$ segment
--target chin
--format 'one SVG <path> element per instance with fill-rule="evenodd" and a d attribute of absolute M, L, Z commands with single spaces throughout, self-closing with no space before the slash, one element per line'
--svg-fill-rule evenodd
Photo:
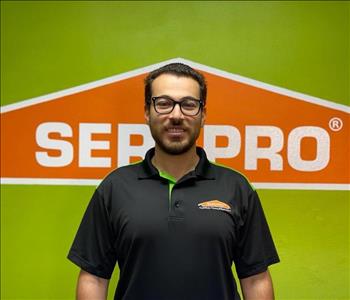
<path fill-rule="evenodd" d="M 169 145 L 170 144 L 159 143 L 158 145 L 165 153 L 173 155 L 179 155 L 183 154 L 187 152 L 193 147 L 194 143 L 172 143 Z"/>

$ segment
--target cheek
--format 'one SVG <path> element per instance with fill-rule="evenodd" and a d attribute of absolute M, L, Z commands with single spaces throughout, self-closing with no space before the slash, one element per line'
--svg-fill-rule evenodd
<path fill-rule="evenodd" d="M 193 123 L 195 128 L 199 128 L 203 127 L 204 123 L 204 121 L 203 117 L 198 117 Z"/>
<path fill-rule="evenodd" d="M 165 122 L 164 118 L 160 117 L 157 115 L 155 115 L 151 113 L 149 116 L 148 120 L 148 124 L 154 128 L 159 129 L 160 126 Z"/>

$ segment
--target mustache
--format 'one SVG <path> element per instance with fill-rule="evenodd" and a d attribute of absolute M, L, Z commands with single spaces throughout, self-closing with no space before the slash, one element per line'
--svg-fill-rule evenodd
<path fill-rule="evenodd" d="M 170 120 L 169 121 L 169 126 L 166 127 L 169 127 L 174 126 L 178 126 L 183 125 L 184 121 L 185 120 L 179 119 L 172 119 Z"/>
<path fill-rule="evenodd" d="M 165 130 L 177 130 L 175 129 L 186 131 L 187 129 L 187 128 L 184 123 L 183 121 L 171 121 L 165 125 Z"/>

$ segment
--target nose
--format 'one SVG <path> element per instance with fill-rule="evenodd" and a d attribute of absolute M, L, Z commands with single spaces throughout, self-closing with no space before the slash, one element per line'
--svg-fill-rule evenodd
<path fill-rule="evenodd" d="M 172 112 L 171 112 L 169 117 L 173 119 L 179 119 L 183 118 L 183 114 L 180 107 L 180 103 L 176 103 L 174 107 Z"/>

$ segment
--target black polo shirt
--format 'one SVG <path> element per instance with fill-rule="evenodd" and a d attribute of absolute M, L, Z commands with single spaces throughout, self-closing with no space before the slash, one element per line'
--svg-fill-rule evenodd
<path fill-rule="evenodd" d="M 231 169 L 213 164 L 208 161 L 203 149 L 196 148 L 200 159 L 194 171 L 190 172 L 175 183 L 158 172 L 151 162 L 155 149 L 149 150 L 142 162 L 117 169 L 108 175 L 97 188 L 88 206 L 68 256 L 68 258 L 84 270 L 99 277 L 109 279 L 117 261 L 120 269 L 120 276 L 114 299 L 129 300 L 212 300 L 240 299 L 231 268 L 234 261 L 238 277 L 243 278 L 265 271 L 269 265 L 279 261 L 278 256 L 257 194 L 245 177 Z"/>

